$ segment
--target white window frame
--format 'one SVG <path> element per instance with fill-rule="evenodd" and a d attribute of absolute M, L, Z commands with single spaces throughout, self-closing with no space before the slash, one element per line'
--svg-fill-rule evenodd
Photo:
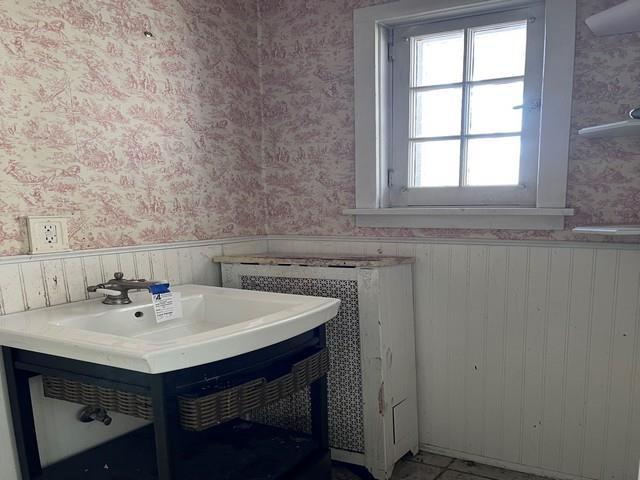
<path fill-rule="evenodd" d="M 566 208 L 566 193 L 575 39 L 576 0 L 431 0 L 426 8 L 424 0 L 403 0 L 354 10 L 355 108 L 356 199 L 356 208 L 344 210 L 345 214 L 356 216 L 357 225 L 377 227 L 526 229 L 551 230 L 564 228 L 564 218 L 573 214 L 573 210 Z M 426 21 L 445 20 L 526 6 L 544 3 L 544 56 L 535 199 L 530 205 L 506 206 L 429 205 L 415 206 L 392 206 L 392 190 L 389 186 L 388 174 L 392 152 L 391 131 L 391 70 L 389 62 L 389 31 L 395 26 Z"/>

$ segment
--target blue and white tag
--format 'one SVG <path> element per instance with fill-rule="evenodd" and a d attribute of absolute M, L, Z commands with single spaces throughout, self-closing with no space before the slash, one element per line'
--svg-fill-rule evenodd
<path fill-rule="evenodd" d="M 157 323 L 161 323 L 172 320 L 182 318 L 183 315 L 181 299 L 181 294 L 178 292 L 170 292 L 168 288 L 169 284 L 164 284 L 151 287 L 152 301 Z"/>

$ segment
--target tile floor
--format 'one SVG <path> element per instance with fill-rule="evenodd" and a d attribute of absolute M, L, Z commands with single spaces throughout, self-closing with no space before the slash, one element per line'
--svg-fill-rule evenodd
<path fill-rule="evenodd" d="M 414 457 L 407 457 L 396 466 L 392 480 L 549 480 L 537 476 L 516 472 L 481 464 L 428 453 L 421 453 Z M 368 477 L 360 475 L 346 466 L 338 464 L 334 467 L 333 480 L 355 480 L 368 479 Z"/>

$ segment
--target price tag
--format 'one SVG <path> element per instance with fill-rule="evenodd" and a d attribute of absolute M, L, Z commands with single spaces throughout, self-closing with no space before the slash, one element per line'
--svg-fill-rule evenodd
<path fill-rule="evenodd" d="M 168 292 L 164 293 L 152 294 L 154 311 L 156 316 L 156 323 L 162 323 L 167 321 L 181 318 L 183 314 L 182 309 L 181 296 L 180 292 Z"/>

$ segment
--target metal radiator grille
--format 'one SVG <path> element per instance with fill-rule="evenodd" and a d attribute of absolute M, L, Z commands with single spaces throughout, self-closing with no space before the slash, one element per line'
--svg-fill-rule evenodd
<path fill-rule="evenodd" d="M 242 289 L 338 298 L 342 302 L 337 316 L 327 324 L 327 342 L 330 354 L 330 368 L 328 379 L 329 435 L 331 447 L 360 453 L 364 453 L 363 411 L 360 345 L 360 335 L 357 282 L 353 280 L 344 280 L 263 276 L 243 276 L 240 277 Z M 273 425 L 305 431 L 310 431 L 309 404 L 309 394 L 308 389 L 251 414 L 255 420 Z"/>

